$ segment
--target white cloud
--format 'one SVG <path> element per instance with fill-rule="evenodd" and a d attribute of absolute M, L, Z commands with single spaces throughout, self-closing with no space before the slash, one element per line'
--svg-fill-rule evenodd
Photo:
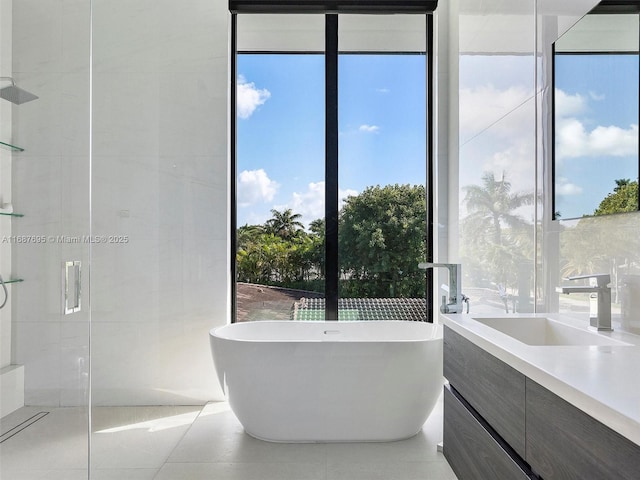
<path fill-rule="evenodd" d="M 556 88 L 555 93 L 555 106 L 557 115 L 562 118 L 571 117 L 584 113 L 587 109 L 587 99 L 583 96 L 577 93 L 573 95 L 568 94 L 562 90 Z"/>
<path fill-rule="evenodd" d="M 578 195 L 583 192 L 583 188 L 578 185 L 569 182 L 567 178 L 559 177 L 557 179 L 557 183 L 555 191 L 557 195 L 566 196 Z"/>
<path fill-rule="evenodd" d="M 501 90 L 489 84 L 471 88 L 464 88 L 460 90 L 459 109 L 460 136 L 462 143 L 490 127 L 494 133 L 504 137 L 510 137 L 515 133 L 526 131 L 531 128 L 530 112 L 521 106 L 531 99 L 533 92 L 521 86 L 514 86 Z M 500 122 L 500 120 L 508 116 L 508 121 Z"/>
<path fill-rule="evenodd" d="M 306 191 L 293 193 L 291 201 L 286 205 L 275 206 L 274 208 L 278 210 L 289 208 L 295 213 L 301 214 L 304 222 L 308 223 L 319 218 L 324 218 L 325 214 L 325 181 L 309 183 Z M 342 208 L 345 199 L 349 196 L 358 194 L 357 190 L 349 189 L 339 190 L 339 208 Z"/>
<path fill-rule="evenodd" d="M 339 209 L 342 209 L 346 199 L 351 196 L 356 196 L 360 193 L 359 192 L 353 189 L 347 189 L 343 190 L 339 189 Z"/>
<path fill-rule="evenodd" d="M 380 129 L 380 127 L 375 125 L 372 125 L 364 124 L 359 127 L 359 131 L 367 133 L 378 133 Z"/>
<path fill-rule="evenodd" d="M 238 78 L 237 89 L 237 114 L 242 119 L 248 119 L 260 105 L 262 105 L 270 98 L 271 94 L 267 89 L 257 89 L 254 82 L 248 82 L 241 74 Z"/>
<path fill-rule="evenodd" d="M 557 143 L 556 154 L 558 159 L 594 156 L 615 156 L 619 157 L 638 154 L 638 125 L 632 124 L 626 129 L 614 125 L 606 126 L 598 126 L 589 132 L 580 120 L 573 117 L 559 120 L 556 129 L 556 139 Z"/>
<path fill-rule="evenodd" d="M 638 125 L 631 124 L 627 129 L 612 125 L 607 126 L 599 125 L 589 131 L 585 125 L 584 121 L 578 117 L 588 111 L 588 100 L 599 101 L 603 100 L 605 96 L 594 92 L 589 92 L 588 98 L 579 94 L 570 95 L 557 88 L 555 92 L 556 110 L 558 117 L 556 125 L 556 159 L 603 156 L 615 156 L 619 157 L 638 154 Z"/>
<path fill-rule="evenodd" d="M 306 191 L 300 193 L 296 192 L 293 193 L 289 208 L 290 208 L 294 211 L 292 212 L 301 214 L 305 222 L 310 222 L 316 219 L 324 217 L 324 210 L 325 206 L 324 197 L 325 182 L 312 182 L 309 183 Z"/>
<path fill-rule="evenodd" d="M 521 85 L 514 85 L 507 88 L 498 88 L 488 82 L 488 84 L 461 89 L 459 102 L 460 144 L 460 186 L 480 185 L 482 172 L 491 172 L 498 179 L 506 172 L 506 178 L 511 184 L 511 192 L 530 193 L 534 188 L 534 165 L 531 159 L 535 157 L 534 113 L 535 105 L 531 90 Z M 527 218 L 532 217 L 533 206 L 525 206 L 518 213 Z M 461 216 L 465 206 L 461 203 Z"/>
<path fill-rule="evenodd" d="M 258 203 L 272 201 L 279 187 L 278 183 L 270 179 L 262 168 L 257 170 L 245 170 L 240 173 L 238 177 L 237 203 L 241 207 L 246 207 Z"/>
<path fill-rule="evenodd" d="M 503 145 L 504 149 L 493 153 L 483 164 L 482 172 L 488 171 L 493 172 L 495 178 L 501 178 L 504 172 L 507 176 L 507 180 L 511 183 L 512 188 L 512 192 L 532 192 L 534 188 L 534 180 L 532 176 L 534 169 L 530 159 L 535 157 L 534 146 L 533 141 L 507 145 Z"/>
<path fill-rule="evenodd" d="M 376 91 L 378 93 L 386 94 L 390 92 L 391 91 L 387 88 L 377 88 Z"/>

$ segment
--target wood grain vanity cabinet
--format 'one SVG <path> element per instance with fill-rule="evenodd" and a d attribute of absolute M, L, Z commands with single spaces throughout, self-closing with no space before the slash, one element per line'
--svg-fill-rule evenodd
<path fill-rule="evenodd" d="M 525 456 L 525 376 L 447 327 L 445 327 L 443 340 L 444 360 L 443 373 L 450 383 L 464 398 L 496 431 L 521 457 Z"/>
<path fill-rule="evenodd" d="M 507 445 L 490 434 L 482 420 L 473 414 L 469 406 L 450 387 L 445 387 L 444 396 L 444 406 L 445 410 L 443 443 L 446 457 L 459 479 L 476 479 L 525 480 L 531 478 L 517 455 L 509 454 Z"/>
<path fill-rule="evenodd" d="M 593 480 L 636 480 L 640 478 L 640 447 L 519 372 L 452 330 L 444 326 L 444 375 L 451 385 L 445 387 L 444 420 L 444 454 L 460 480 L 496 479 Z"/>
<path fill-rule="evenodd" d="M 526 458 L 531 467 L 545 480 L 561 479 L 636 480 L 640 478 L 640 447 L 548 390 L 527 378 L 527 387 Z"/>

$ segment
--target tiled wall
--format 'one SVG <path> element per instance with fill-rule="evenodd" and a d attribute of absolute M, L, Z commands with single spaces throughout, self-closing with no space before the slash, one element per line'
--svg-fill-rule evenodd
<path fill-rule="evenodd" d="M 9 76 L 11 72 L 11 18 L 12 0 L 0 0 L 0 76 Z M 11 362 L 11 300 L 0 312 L 0 368 L 8 366 Z M 0 152 L 0 204 L 11 202 L 11 180 L 12 152 L 1 147 Z M 12 143 L 12 126 L 11 122 L 12 104 L 4 100 L 0 100 L 0 142 Z M 0 273 L 5 279 L 9 278 L 11 271 L 11 243 L 0 243 Z M 11 218 L 6 216 L 0 218 L 0 237 L 11 236 Z M 4 295 L 0 291 L 0 302 L 4 300 Z M 2 88 L 10 84 L 3 82 Z"/>
<path fill-rule="evenodd" d="M 7 284 L 7 299 L 3 290 L 0 290 L 0 303 L 6 302 L 0 312 L 0 419 L 24 405 L 24 366 L 14 364 L 12 312 L 13 304 L 11 298 L 15 288 L 14 284 Z M 12 76 L 12 0 L 0 0 L 0 76 Z M 4 147 L 0 149 L 0 207 L 5 212 L 10 212 L 13 199 L 11 186 L 12 166 L 14 159 L 19 160 L 19 153 Z M 0 274 L 6 282 L 13 278 L 12 264 L 12 244 L 10 240 L 12 233 L 12 217 L 3 214 L 0 218 Z M 15 144 L 11 119 L 14 106 L 3 98 L 0 102 L 0 141 L 11 144 Z M 7 80 L 3 80 L 1 86 L 5 87 L 11 85 Z"/>
<path fill-rule="evenodd" d="M 211 360 L 208 329 L 228 322 L 228 229 L 227 116 L 228 14 L 223 3 L 200 0 L 186 2 L 93 0 L 93 77 L 89 78 L 90 9 L 88 0 L 20 1 L 14 11 L 14 66 L 29 89 L 41 96 L 30 110 L 24 109 L 14 125 L 29 153 L 14 173 L 15 203 L 25 211 L 24 222 L 14 224 L 19 233 L 75 237 L 89 234 L 107 237 L 107 243 L 77 244 L 56 241 L 14 249 L 15 268 L 25 278 L 16 305 L 16 351 L 27 372 L 27 404 L 50 405 L 82 404 L 88 391 L 89 345 L 91 349 L 92 405 L 187 404 L 222 398 Z M 83 310 L 70 315 L 62 315 L 62 261 L 83 260 Z"/>

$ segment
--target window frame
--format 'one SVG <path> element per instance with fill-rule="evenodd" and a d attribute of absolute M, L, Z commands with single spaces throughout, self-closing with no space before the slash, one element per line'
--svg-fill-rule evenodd
<path fill-rule="evenodd" d="M 556 188 L 556 67 L 556 56 L 587 55 L 634 55 L 638 57 L 640 63 L 640 51 L 604 51 L 600 52 L 570 51 L 566 50 L 561 52 L 556 52 L 556 43 L 552 43 L 551 58 L 551 143 L 550 147 L 551 159 L 551 183 L 550 187 L 551 197 L 551 221 L 577 220 L 582 217 L 571 217 L 563 218 L 562 215 L 557 215 Z M 629 1 L 619 0 L 603 0 L 586 14 L 588 15 L 618 15 L 622 14 L 633 15 L 638 15 L 640 20 L 640 0 L 633 0 Z M 640 148 L 638 154 L 637 169 L 638 177 L 633 180 L 640 182 Z M 638 121 L 640 124 L 640 80 L 638 83 Z M 640 196 L 639 196 L 637 208 L 634 212 L 640 211 Z M 640 134 L 639 132 L 638 143 L 640 147 Z M 584 214 L 583 216 L 593 217 L 593 214 L 589 215 Z"/>
<path fill-rule="evenodd" d="M 340 52 L 338 46 L 338 25 L 340 13 L 323 11 L 305 11 L 305 13 L 325 13 L 325 52 L 302 52 L 311 54 L 322 53 L 325 58 L 325 321 L 338 321 L 338 292 L 340 276 L 338 256 L 338 221 L 339 205 L 338 182 L 339 161 L 338 146 L 338 63 Z M 230 60 L 230 133 L 229 137 L 230 153 L 230 196 L 231 200 L 230 229 L 231 323 L 237 322 L 237 268 L 236 264 L 237 246 L 237 91 L 238 66 L 237 31 L 237 15 L 244 15 L 252 13 L 267 13 L 278 14 L 289 13 L 277 9 L 245 10 L 233 9 L 230 1 L 231 19 Z M 435 131 L 433 119 L 434 115 L 434 89 L 433 14 L 423 12 L 425 2 L 421 2 L 423 8 L 419 13 L 425 15 L 426 43 L 425 47 L 426 55 L 426 172 L 425 184 L 426 198 L 426 262 L 433 262 L 434 216 L 434 145 Z M 426 303 L 425 322 L 434 322 L 433 297 L 433 271 L 428 269 L 425 276 L 425 295 Z M 301 53 L 301 52 L 267 51 L 241 53 Z M 387 13 L 385 12 L 360 10 L 352 13 Z M 409 0 L 409 4 L 421 3 Z M 412 13 L 410 10 L 401 13 Z"/>

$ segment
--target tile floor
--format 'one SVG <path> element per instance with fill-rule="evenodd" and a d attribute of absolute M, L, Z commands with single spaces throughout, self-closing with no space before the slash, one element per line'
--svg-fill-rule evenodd
<path fill-rule="evenodd" d="M 404 441 L 385 443 L 304 444 L 278 444 L 260 441 L 246 435 L 226 403 L 211 403 L 203 407 L 97 407 L 92 410 L 93 434 L 91 440 L 91 479 L 102 480 L 197 480 L 201 479 L 268 480 L 456 480 L 455 476 L 441 453 L 437 452 L 436 445 L 442 438 L 442 403 L 440 401 L 421 432 L 413 438 Z M 33 479 L 64 480 L 87 479 L 87 411 L 81 408 L 46 409 L 27 407 L 2 419 L 2 433 L 40 411 L 51 412 L 37 422 L 0 444 L 0 479 L 22 480 Z"/>

